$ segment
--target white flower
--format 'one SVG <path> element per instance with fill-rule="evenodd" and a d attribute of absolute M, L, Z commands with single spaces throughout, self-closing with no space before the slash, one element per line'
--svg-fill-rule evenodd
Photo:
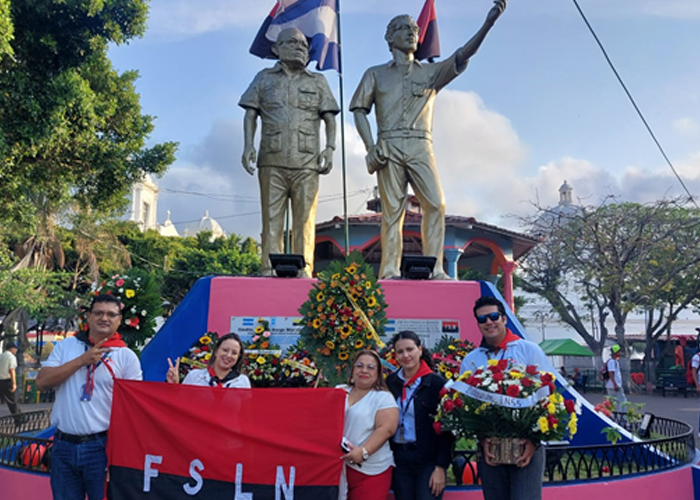
<path fill-rule="evenodd" d="M 132 306 L 131 311 L 132 314 L 136 314 L 136 307 L 134 306 Z"/>
<path fill-rule="evenodd" d="M 123 291 L 123 288 L 119 288 L 118 291 L 119 293 L 123 293 L 124 289 Z"/>
<path fill-rule="evenodd" d="M 145 309 L 141 311 L 141 315 L 144 316 L 148 315 L 147 314 L 147 312 Z"/>
<path fill-rule="evenodd" d="M 140 326 L 138 325 L 136 325 L 135 328 L 136 330 L 140 330 Z"/>
<path fill-rule="evenodd" d="M 488 389 L 491 393 L 492 392 L 496 393 L 498 390 L 498 384 L 496 383 L 494 383 L 490 385 L 489 384 Z"/>

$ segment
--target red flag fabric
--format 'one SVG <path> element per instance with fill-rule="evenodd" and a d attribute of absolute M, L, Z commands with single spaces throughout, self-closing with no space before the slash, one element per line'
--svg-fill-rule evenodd
<path fill-rule="evenodd" d="M 417 51 L 414 55 L 416 59 L 421 60 L 426 59 L 431 60 L 432 58 L 440 56 L 440 46 L 435 5 L 433 0 L 426 0 L 418 19 L 417 24 L 419 28 L 419 39 Z"/>
<path fill-rule="evenodd" d="M 336 500 L 342 465 L 340 443 L 342 438 L 345 394 L 341 389 L 230 389 L 120 380 L 116 380 L 107 449 L 109 464 L 108 498 L 116 500 L 190 499 L 263 500 L 312 498 L 316 500 Z"/>

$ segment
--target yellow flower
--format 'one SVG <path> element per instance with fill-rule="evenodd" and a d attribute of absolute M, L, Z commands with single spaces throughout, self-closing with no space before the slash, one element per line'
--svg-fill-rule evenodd
<path fill-rule="evenodd" d="M 135 291 L 132 289 L 127 289 L 125 292 L 126 299 L 127 298 L 133 298 L 135 295 Z"/>
<path fill-rule="evenodd" d="M 341 352 L 338 354 L 338 358 L 343 361 L 347 360 L 349 356 L 347 352 Z"/>
<path fill-rule="evenodd" d="M 255 333 L 259 334 L 264 332 L 264 326 L 262 325 L 258 325 L 254 330 Z"/>
<path fill-rule="evenodd" d="M 372 286 L 372 283 L 368 281 L 368 282 L 365 283 L 365 288 L 368 290 L 370 290 Z"/>
<path fill-rule="evenodd" d="M 262 356 L 258 356 L 256 360 L 257 363 L 261 365 L 265 363 L 265 358 Z"/>
<path fill-rule="evenodd" d="M 207 353 L 204 357 L 205 362 L 206 361 L 209 361 L 211 357 L 211 353 Z"/>
<path fill-rule="evenodd" d="M 329 349 L 333 350 L 335 347 L 335 345 L 333 341 L 328 340 L 328 341 L 325 342 L 326 347 Z"/>
<path fill-rule="evenodd" d="M 540 417 L 537 422 L 537 424 L 539 428 L 542 433 L 546 433 L 549 429 L 548 422 L 546 418 L 544 417 Z"/>
<path fill-rule="evenodd" d="M 550 402 L 547 406 L 547 410 L 549 414 L 553 414 L 552 415 L 556 413 L 556 405 Z"/>
<path fill-rule="evenodd" d="M 355 264 L 352 264 L 346 268 L 345 267 L 345 271 L 352 275 L 356 274 L 357 268 Z"/>
<path fill-rule="evenodd" d="M 339 279 L 340 278 L 340 274 L 338 273 L 336 273 L 332 275 L 332 279 L 335 280 Z"/>
<path fill-rule="evenodd" d="M 319 292 L 316 296 L 317 301 L 320 302 L 321 302 L 325 300 L 325 294 L 324 296 L 323 292 Z"/>
<path fill-rule="evenodd" d="M 488 359 L 487 361 L 487 365 L 490 366 L 496 366 L 498 364 L 498 360 L 496 359 Z"/>
<path fill-rule="evenodd" d="M 510 373 L 511 378 L 514 379 L 520 379 L 524 378 L 525 375 L 521 372 L 516 370 L 511 370 Z"/>
<path fill-rule="evenodd" d="M 361 340 L 359 339 L 355 341 L 354 346 L 357 349 L 359 349 L 363 347 L 364 346 L 364 342 Z"/>
<path fill-rule="evenodd" d="M 373 337 L 373 336 L 372 332 L 368 331 L 366 335 L 367 340 L 368 339 L 372 339 Z"/>
<path fill-rule="evenodd" d="M 200 343 L 204 345 L 207 345 L 211 343 L 211 338 L 205 335 L 206 336 L 202 336 L 199 340 Z"/>
<path fill-rule="evenodd" d="M 444 373 L 446 370 L 446 366 L 444 364 L 440 364 L 439 369 L 440 372 Z"/>
<path fill-rule="evenodd" d="M 448 349 L 451 350 L 455 350 L 456 348 L 456 347 L 452 345 L 448 345 Z"/>
<path fill-rule="evenodd" d="M 312 323 L 313 327 L 316 329 L 318 329 L 321 325 L 321 321 L 319 318 L 315 318 Z"/>
<path fill-rule="evenodd" d="M 372 296 L 367 299 L 367 303 L 368 307 L 373 307 L 377 305 L 377 301 L 375 297 L 373 296 Z"/>
<path fill-rule="evenodd" d="M 448 380 L 452 379 L 453 375 L 453 373 L 449 371 L 447 371 L 445 372 L 445 376 Z"/>

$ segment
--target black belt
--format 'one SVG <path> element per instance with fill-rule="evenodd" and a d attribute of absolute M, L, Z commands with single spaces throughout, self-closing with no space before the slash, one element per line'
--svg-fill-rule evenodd
<path fill-rule="evenodd" d="M 417 449 L 417 445 L 416 442 L 412 442 L 402 443 L 393 442 L 392 445 L 392 449 L 397 450 L 411 451 L 415 451 Z"/>
<path fill-rule="evenodd" d="M 107 436 L 107 430 L 99 433 L 83 435 L 76 435 L 65 433 L 59 430 L 56 430 L 54 437 L 55 440 L 59 440 L 64 441 L 75 444 L 80 444 L 98 439 L 99 438 Z"/>

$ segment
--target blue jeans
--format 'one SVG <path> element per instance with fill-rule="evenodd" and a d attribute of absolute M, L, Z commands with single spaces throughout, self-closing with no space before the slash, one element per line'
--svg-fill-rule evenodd
<path fill-rule="evenodd" d="M 61 440 L 54 441 L 51 456 L 51 486 L 54 500 L 84 500 L 87 494 L 88 500 L 100 500 L 104 499 L 107 463 L 106 448 L 107 436 L 101 436 L 91 441 L 76 444 Z"/>
<path fill-rule="evenodd" d="M 442 494 L 436 497 L 432 493 L 429 486 L 430 478 L 435 468 L 435 465 L 424 465 L 398 465 L 393 469 L 392 484 L 392 489 L 396 500 L 438 500 L 442 498 Z"/>
<path fill-rule="evenodd" d="M 478 461 L 478 471 L 482 484 L 484 500 L 542 500 L 542 488 L 545 460 L 545 449 L 541 446 L 535 452 L 528 466 L 523 469 L 513 465 L 488 466 L 481 456 Z"/>

